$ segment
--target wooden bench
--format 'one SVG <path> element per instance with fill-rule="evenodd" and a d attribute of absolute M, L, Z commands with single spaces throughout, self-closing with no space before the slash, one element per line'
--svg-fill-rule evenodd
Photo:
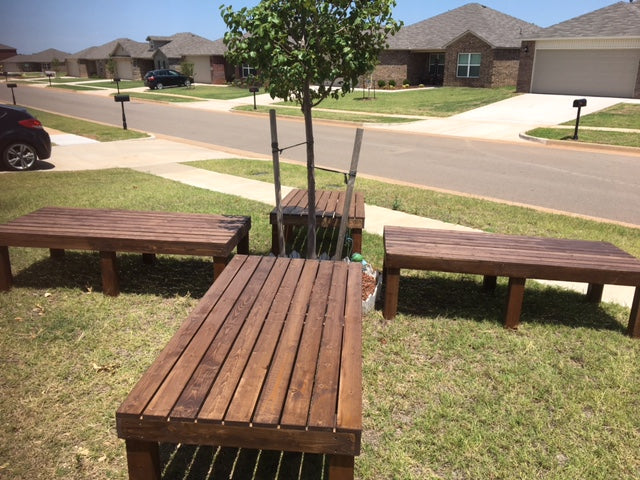
<path fill-rule="evenodd" d="M 346 191 L 334 191 L 316 190 L 316 228 L 338 228 L 342 217 L 346 195 Z M 308 221 L 308 190 L 294 189 L 282 199 L 283 223 L 285 230 L 285 239 L 289 240 L 293 228 L 306 226 Z M 362 245 L 362 232 L 365 220 L 364 196 L 359 192 L 355 192 L 350 207 L 347 227 L 351 229 L 352 247 L 352 252 L 361 253 Z M 272 251 L 275 255 L 279 254 L 276 208 L 270 214 L 270 222 L 272 226 Z"/>
<path fill-rule="evenodd" d="M 385 255 L 383 272 L 385 285 L 384 318 L 391 319 L 396 316 L 399 288 L 400 269 L 430 270 L 484 275 L 485 288 L 495 288 L 497 276 L 509 277 L 508 297 L 505 322 L 507 328 L 518 328 L 526 278 L 590 283 L 587 294 L 591 301 L 600 302 L 604 284 L 636 286 L 628 328 L 629 336 L 640 337 L 640 260 L 606 242 L 598 242 L 467 232 L 386 226 L 384 230 Z"/>
<path fill-rule="evenodd" d="M 329 454 L 330 479 L 353 479 L 354 456 L 360 453 L 362 406 L 361 340 L 361 266 L 341 262 L 236 255 L 121 405 L 116 414 L 118 437 L 125 439 L 130 479 L 160 479 L 159 442 Z"/>
<path fill-rule="evenodd" d="M 222 272 L 234 248 L 240 253 L 248 253 L 251 217 L 197 214 L 135 211 L 107 209 L 90 209 L 46 207 L 16 219 L 0 226 L 0 290 L 9 290 L 13 283 L 8 246 L 49 248 L 52 257 L 61 257 L 66 249 L 99 251 L 103 290 L 105 294 L 114 296 L 120 294 L 116 263 L 116 251 L 142 253 L 145 263 L 153 262 L 156 254 L 171 254 L 212 256 L 214 263 L 214 279 Z"/>

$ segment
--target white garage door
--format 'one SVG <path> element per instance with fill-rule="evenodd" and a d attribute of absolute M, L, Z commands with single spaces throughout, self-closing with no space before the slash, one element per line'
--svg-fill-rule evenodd
<path fill-rule="evenodd" d="M 133 80 L 133 72 L 132 63 L 130 58 L 123 58 L 121 59 L 116 59 L 116 74 L 119 78 L 129 80 Z"/>
<path fill-rule="evenodd" d="M 210 61 L 210 57 L 206 56 L 190 56 L 186 57 L 186 61 L 194 64 L 194 81 L 198 83 L 212 84 L 212 79 Z"/>
<path fill-rule="evenodd" d="M 617 50 L 611 50 L 537 50 L 534 67 L 532 86 L 532 93 L 543 93 L 621 97 L 633 97 L 640 59 L 640 50 L 633 49 Z"/>

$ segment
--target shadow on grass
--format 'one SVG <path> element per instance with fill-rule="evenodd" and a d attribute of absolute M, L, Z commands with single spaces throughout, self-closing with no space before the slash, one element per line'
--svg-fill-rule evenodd
<path fill-rule="evenodd" d="M 211 479 L 256 480 L 322 480 L 327 478 L 326 456 L 320 455 L 313 455 L 290 452 L 284 452 L 218 447 L 166 444 L 162 444 L 160 448 L 160 456 L 163 470 L 162 475 L 162 480 L 198 480 Z"/>
<path fill-rule="evenodd" d="M 472 319 L 479 322 L 490 322 L 503 325 L 507 296 L 507 279 L 500 279 L 494 292 L 483 291 L 482 276 L 458 274 L 428 273 L 419 272 L 417 276 L 401 275 L 400 286 L 398 313 L 426 317 L 440 317 Z M 619 320 L 601 305 L 588 302 L 582 293 L 537 284 L 532 280 L 527 280 L 520 322 L 544 325 L 562 325 L 575 328 L 582 327 L 626 333 L 626 322 L 623 326 Z M 378 308 L 382 308 L 384 295 L 380 295 Z"/>
<path fill-rule="evenodd" d="M 138 254 L 118 254 L 117 259 L 118 274 L 121 293 L 152 294 L 168 298 L 190 294 L 196 298 L 201 298 L 213 282 L 213 261 L 208 257 L 199 257 L 158 255 L 155 262 L 149 265 L 142 262 L 142 256 Z M 47 258 L 34 262 L 14 276 L 14 285 L 36 288 L 76 288 L 101 292 L 102 288 L 99 253 L 93 252 L 66 251 L 64 257 L 59 259 Z"/>

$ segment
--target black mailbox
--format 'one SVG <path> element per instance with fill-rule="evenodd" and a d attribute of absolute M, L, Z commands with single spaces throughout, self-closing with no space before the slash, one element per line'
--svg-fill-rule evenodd
<path fill-rule="evenodd" d="M 254 93 L 259 92 L 259 88 L 257 87 L 250 87 L 249 90 L 249 92 Z"/>
<path fill-rule="evenodd" d="M 587 104 L 587 100 L 585 99 L 575 99 L 573 102 L 573 106 L 574 108 L 579 107 L 585 107 Z"/>
<path fill-rule="evenodd" d="M 250 87 L 249 90 L 249 92 L 253 93 L 254 106 L 254 110 L 258 109 L 257 108 L 256 101 L 256 93 L 259 92 L 259 88 L 257 87 Z"/>
<path fill-rule="evenodd" d="M 17 86 L 17 84 L 15 83 L 8 83 L 6 84 L 8 88 L 16 88 Z"/>
<path fill-rule="evenodd" d="M 130 100 L 130 96 L 128 95 L 122 94 L 120 95 L 115 95 L 114 97 L 114 101 L 119 102 L 129 102 Z"/>
<path fill-rule="evenodd" d="M 583 98 L 584 99 L 575 99 L 573 102 L 573 106 L 574 108 L 578 108 L 577 113 L 575 128 L 573 138 L 574 140 L 578 140 L 578 132 L 579 124 L 580 120 L 581 108 L 586 106 L 587 104 L 587 100 Z"/>
<path fill-rule="evenodd" d="M 14 88 L 18 87 L 16 83 L 7 83 L 6 86 L 11 89 L 12 95 L 13 104 L 16 105 L 16 101 L 14 92 Z"/>

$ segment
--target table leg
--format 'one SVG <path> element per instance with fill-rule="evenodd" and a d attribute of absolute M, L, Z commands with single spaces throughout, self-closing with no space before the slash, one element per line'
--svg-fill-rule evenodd
<path fill-rule="evenodd" d="M 352 247 L 352 253 L 362 253 L 362 229 L 357 229 L 353 228 L 355 229 L 351 229 Z"/>
<path fill-rule="evenodd" d="M 119 283 L 117 273 L 116 252 L 112 252 L 100 251 L 100 261 L 102 278 L 103 294 L 111 296 L 117 296 L 119 293 Z"/>
<path fill-rule="evenodd" d="M 64 249 L 50 248 L 50 257 L 54 259 L 59 259 L 63 258 L 65 254 L 65 250 Z"/>
<path fill-rule="evenodd" d="M 216 280 L 225 268 L 228 262 L 228 257 L 213 257 L 214 265 L 214 281 Z"/>
<path fill-rule="evenodd" d="M 240 254 L 249 254 L 249 234 L 247 233 L 245 237 L 242 238 L 239 242 L 237 246 L 237 253 Z"/>
<path fill-rule="evenodd" d="M 397 308 L 399 291 L 400 268 L 388 268 L 384 267 L 383 272 L 385 283 L 385 294 L 383 316 L 385 319 L 390 320 L 394 318 L 397 312 Z"/>
<path fill-rule="evenodd" d="M 8 291 L 12 287 L 13 283 L 13 279 L 11 271 L 10 259 L 9 255 L 9 251 L 7 246 L 0 246 L 0 291 Z"/>
<path fill-rule="evenodd" d="M 158 442 L 148 442 L 132 439 L 126 439 L 126 446 L 128 470 L 130 480 L 161 480 L 161 473 Z"/>
<path fill-rule="evenodd" d="M 354 476 L 354 456 L 336 455 L 331 455 L 329 459 L 329 471 L 328 480 L 353 480 Z"/>
<path fill-rule="evenodd" d="M 156 255 L 152 253 L 143 253 L 142 255 L 142 259 L 143 263 L 147 265 L 151 265 L 155 263 L 156 259 Z"/>
<path fill-rule="evenodd" d="M 505 318 L 505 327 L 511 329 L 516 329 L 518 328 L 524 294 L 524 291 L 526 279 L 522 278 L 509 278 L 507 308 Z"/>
<path fill-rule="evenodd" d="M 602 284 L 589 284 L 586 296 L 588 302 L 596 303 L 596 304 L 601 302 L 602 298 L 604 285 Z"/>
<path fill-rule="evenodd" d="M 274 255 L 277 256 L 279 255 L 279 244 L 278 229 L 277 224 L 273 224 L 272 227 L 272 246 L 271 250 Z"/>
<path fill-rule="evenodd" d="M 632 303 L 630 317 L 628 327 L 628 334 L 633 338 L 640 338 L 640 286 L 637 286 L 635 291 L 634 298 Z"/>
<path fill-rule="evenodd" d="M 497 284 L 497 277 L 495 276 L 485 275 L 483 279 L 483 290 L 486 292 L 494 292 L 496 288 Z"/>

